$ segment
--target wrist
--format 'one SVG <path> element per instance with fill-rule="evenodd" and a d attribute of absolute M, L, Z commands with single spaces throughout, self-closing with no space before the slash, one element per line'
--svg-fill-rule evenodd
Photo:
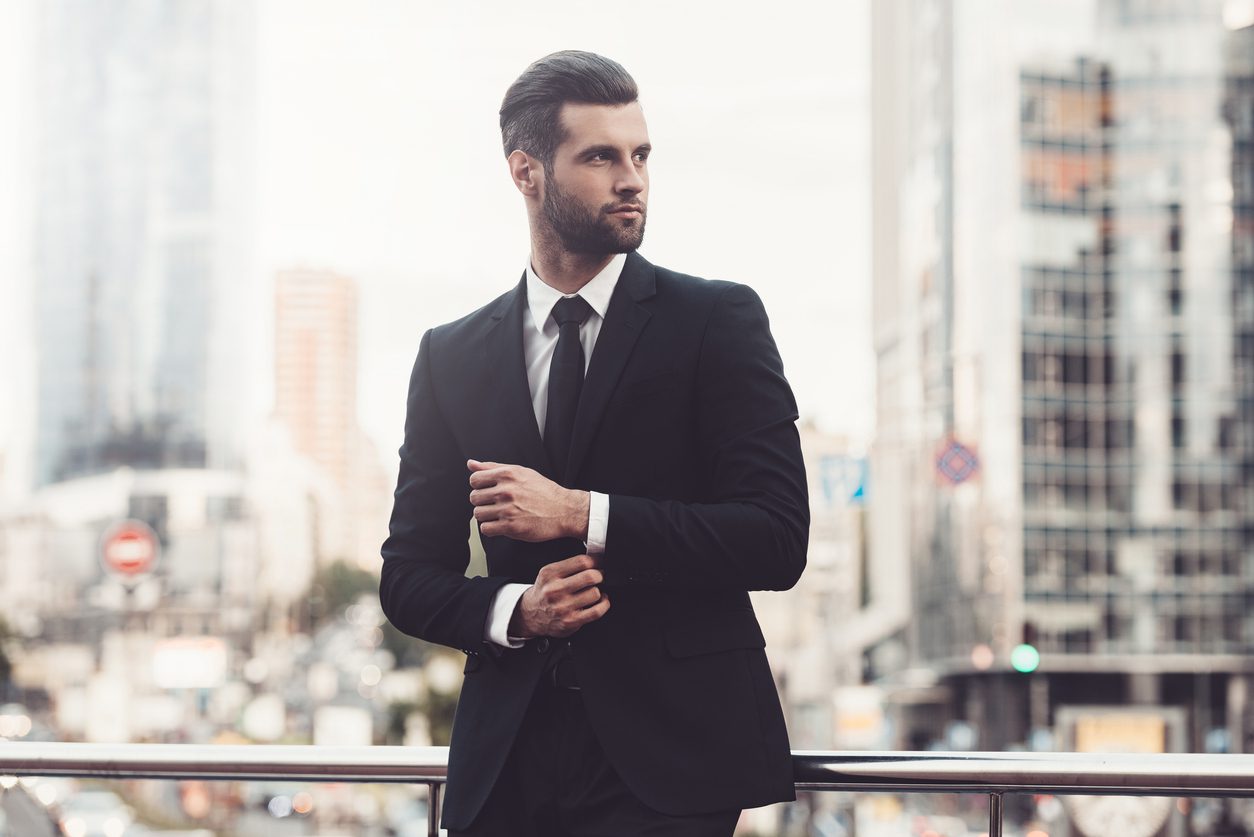
<path fill-rule="evenodd" d="M 570 490 L 572 510 L 567 519 L 567 535 L 582 541 L 587 541 L 590 512 L 591 495 L 588 491 Z"/>
<path fill-rule="evenodd" d="M 528 588 L 519 598 L 511 615 L 507 630 L 509 636 L 521 639 L 529 639 L 535 634 L 527 627 L 524 615 L 524 610 L 525 600 L 527 596 L 534 588 Z"/>

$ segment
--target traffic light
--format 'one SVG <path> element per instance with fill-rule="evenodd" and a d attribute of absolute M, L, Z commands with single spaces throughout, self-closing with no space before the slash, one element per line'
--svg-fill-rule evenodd
<path fill-rule="evenodd" d="M 1030 673 L 1036 670 L 1040 662 L 1040 655 L 1038 650 L 1032 645 L 1024 643 L 1017 646 L 1012 650 L 1010 658 L 1011 666 L 1020 673 Z"/>

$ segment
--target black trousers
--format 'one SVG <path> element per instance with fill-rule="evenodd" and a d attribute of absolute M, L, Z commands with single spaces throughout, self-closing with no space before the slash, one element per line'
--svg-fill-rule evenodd
<path fill-rule="evenodd" d="M 648 808 L 633 795 L 610 765 L 589 723 L 579 691 L 554 687 L 547 674 L 538 687 L 509 757 L 496 784 L 472 827 L 464 831 L 450 831 L 450 837 L 731 837 L 741 812 L 737 810 L 687 817 L 670 816 Z"/>

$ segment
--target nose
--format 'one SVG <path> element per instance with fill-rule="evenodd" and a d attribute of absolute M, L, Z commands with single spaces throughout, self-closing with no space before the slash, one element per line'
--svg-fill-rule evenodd
<path fill-rule="evenodd" d="M 642 192 L 647 188 L 647 172 L 642 168 L 629 161 L 626 165 L 622 166 L 615 183 L 615 191 L 621 195 L 633 196 Z"/>

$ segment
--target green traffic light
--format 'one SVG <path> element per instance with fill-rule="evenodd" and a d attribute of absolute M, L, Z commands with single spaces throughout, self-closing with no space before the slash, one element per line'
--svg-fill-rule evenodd
<path fill-rule="evenodd" d="M 1016 671 L 1023 673 L 1029 673 L 1036 670 L 1040 661 L 1040 654 L 1034 646 L 1027 644 L 1020 644 L 1011 651 L 1010 661 L 1012 666 Z"/>

